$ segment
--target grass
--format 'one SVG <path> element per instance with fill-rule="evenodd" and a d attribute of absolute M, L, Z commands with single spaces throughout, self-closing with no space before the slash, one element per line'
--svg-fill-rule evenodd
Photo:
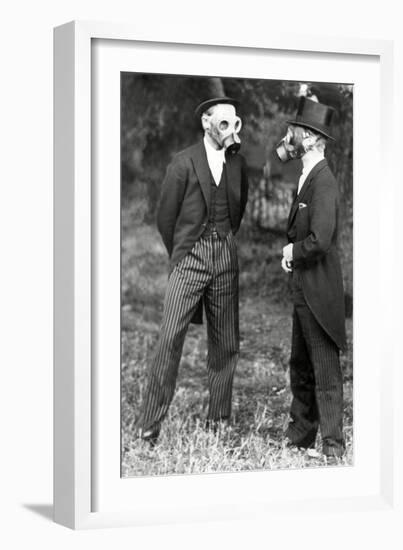
<path fill-rule="evenodd" d="M 230 426 L 222 425 L 216 433 L 203 428 L 208 406 L 205 326 L 190 326 L 186 339 L 180 366 L 176 392 L 156 446 L 152 447 L 136 438 L 136 425 L 144 395 L 150 362 L 158 337 L 167 273 L 166 255 L 155 229 L 144 224 L 135 224 L 129 216 L 123 219 L 122 346 L 122 476 L 182 474 L 315 467 L 328 465 L 322 455 L 311 457 L 304 452 L 285 447 L 283 433 L 288 421 L 288 413 L 291 399 L 288 368 L 291 334 L 291 306 L 287 292 L 287 284 L 279 266 L 280 242 L 277 237 L 240 235 L 239 249 L 241 273 L 240 293 L 241 353 L 234 381 L 233 398 L 233 417 Z M 352 344 L 347 353 L 342 356 L 345 402 L 344 426 L 347 450 L 339 464 L 345 466 L 353 464 L 352 401 L 353 384 L 352 367 Z M 351 345 L 352 324 L 348 321 L 348 334 Z M 320 451 L 320 436 L 316 447 Z"/>

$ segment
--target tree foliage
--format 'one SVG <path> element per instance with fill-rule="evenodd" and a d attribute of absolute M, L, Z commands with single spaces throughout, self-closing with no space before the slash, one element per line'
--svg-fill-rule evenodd
<path fill-rule="evenodd" d="M 166 166 L 173 154 L 193 143 L 201 137 L 200 121 L 194 115 L 195 108 L 201 101 L 224 93 L 241 101 L 240 114 L 243 120 L 242 139 L 247 152 L 257 148 L 261 149 L 262 169 L 265 160 L 273 160 L 271 154 L 275 144 L 285 132 L 286 120 L 295 113 L 301 92 L 316 95 L 321 102 L 336 108 L 337 116 L 333 129 L 336 139 L 336 143 L 330 143 L 328 158 L 339 181 L 344 203 L 351 204 L 352 188 L 352 90 L 349 86 L 338 84 L 300 82 L 273 80 L 162 75 L 139 73 L 122 73 L 121 84 L 121 97 L 122 101 L 121 116 L 122 176 L 123 191 L 127 190 L 127 186 L 139 180 L 147 184 L 151 208 L 154 204 Z M 288 171 L 274 162 L 274 169 L 280 173 Z"/>

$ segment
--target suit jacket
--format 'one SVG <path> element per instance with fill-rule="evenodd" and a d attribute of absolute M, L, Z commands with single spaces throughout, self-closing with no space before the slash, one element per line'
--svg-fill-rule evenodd
<path fill-rule="evenodd" d="M 161 196 L 157 213 L 157 226 L 169 255 L 171 270 L 191 249 L 201 236 L 206 228 L 209 217 L 211 186 L 211 174 L 203 141 L 194 145 L 175 155 L 167 170 L 162 186 Z M 234 234 L 238 231 L 245 209 L 248 193 L 248 181 L 245 161 L 240 154 L 226 156 L 225 166 L 227 181 L 227 192 L 231 229 Z M 201 322 L 200 308 L 194 322 Z"/>
<path fill-rule="evenodd" d="M 301 283 L 305 301 L 318 322 L 340 349 L 344 349 L 346 345 L 344 301 L 344 294 L 341 267 L 337 247 L 339 204 L 339 196 L 337 184 L 325 158 L 315 165 L 307 177 L 291 208 L 288 220 L 287 234 L 289 242 L 293 242 L 293 268 L 299 271 L 301 278 Z"/>

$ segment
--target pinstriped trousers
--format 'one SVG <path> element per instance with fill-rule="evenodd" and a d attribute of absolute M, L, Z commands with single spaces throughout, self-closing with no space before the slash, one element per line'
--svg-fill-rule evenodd
<path fill-rule="evenodd" d="M 167 413 L 174 394 L 180 360 L 187 329 L 201 299 L 203 296 L 206 314 L 208 343 L 207 368 L 210 395 L 208 415 L 209 420 L 219 420 L 228 418 L 231 413 L 231 406 L 233 378 L 239 352 L 238 274 L 239 276 L 236 242 L 231 231 L 223 240 L 214 232 L 207 237 L 200 238 L 189 253 L 175 266 L 169 278 L 165 298 L 162 325 L 155 355 L 151 365 L 141 421 L 141 426 L 144 431 L 163 419 Z"/>
<path fill-rule="evenodd" d="M 341 456 L 344 450 L 344 445 L 342 429 L 343 409 L 343 385 L 338 348 L 315 319 L 308 306 L 300 300 L 294 305 L 293 322 L 292 345 L 290 364 L 290 380 L 293 397 L 290 411 L 291 421 L 288 427 L 286 434 L 293 443 L 302 447 L 309 447 L 314 444 L 319 426 L 322 438 L 324 455 Z"/>

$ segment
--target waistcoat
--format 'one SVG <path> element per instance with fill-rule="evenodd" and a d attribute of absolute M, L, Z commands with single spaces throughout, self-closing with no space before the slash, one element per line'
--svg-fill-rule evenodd
<path fill-rule="evenodd" d="M 206 231 L 209 233 L 215 229 L 221 239 L 225 238 L 231 229 L 227 193 L 227 181 L 225 167 L 224 165 L 219 186 L 217 186 L 212 176 L 211 177 L 211 195 L 210 202 L 209 217 Z"/>

